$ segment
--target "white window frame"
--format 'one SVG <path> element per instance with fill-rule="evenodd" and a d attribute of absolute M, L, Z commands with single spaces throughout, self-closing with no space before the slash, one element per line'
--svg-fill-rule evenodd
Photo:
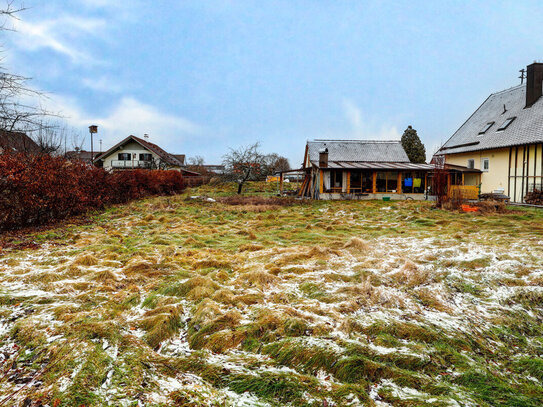
<path fill-rule="evenodd" d="M 481 158 L 481 171 L 486 172 L 490 171 L 489 170 L 489 158 Z M 485 168 L 485 161 L 487 164 L 487 168 Z"/>

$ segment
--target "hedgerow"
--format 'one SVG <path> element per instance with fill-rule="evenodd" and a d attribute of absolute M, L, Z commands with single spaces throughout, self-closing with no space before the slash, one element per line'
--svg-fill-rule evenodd
<path fill-rule="evenodd" d="M 179 171 L 149 170 L 125 170 L 111 173 L 81 161 L 69 161 L 64 158 L 45 155 L 30 155 L 14 153 L 0 154 L 0 231 L 27 226 L 40 225 L 71 216 L 81 214 L 91 209 L 100 209 L 107 205 L 126 202 L 152 195 L 169 195 L 181 192 L 185 186 L 184 178 Z"/>

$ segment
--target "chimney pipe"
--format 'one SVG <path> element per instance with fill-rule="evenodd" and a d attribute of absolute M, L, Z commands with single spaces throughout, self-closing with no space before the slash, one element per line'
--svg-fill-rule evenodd
<path fill-rule="evenodd" d="M 319 167 L 322 168 L 327 168 L 328 166 L 328 149 L 326 148 L 324 148 L 319 150 Z"/>
<path fill-rule="evenodd" d="M 529 108 L 542 96 L 543 92 L 543 63 L 534 63 L 527 66 L 526 93 L 526 104 L 525 108 Z"/>

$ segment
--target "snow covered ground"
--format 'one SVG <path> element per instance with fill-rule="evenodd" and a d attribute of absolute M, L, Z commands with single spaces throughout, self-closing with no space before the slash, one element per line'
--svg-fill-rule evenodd
<path fill-rule="evenodd" d="M 481 215 L 434 211 L 426 203 L 320 202 L 289 206 L 231 206 L 211 200 L 187 200 L 169 197 L 153 199 L 111 209 L 88 225 L 67 227 L 36 236 L 40 249 L 3 251 L 0 266 L 0 396 L 14 405 L 89 405 L 272 406 L 276 405 L 353 406 L 419 406 L 540 405 L 543 401 L 543 363 L 539 362 L 543 349 L 543 257 L 542 216 L 536 211 Z"/>

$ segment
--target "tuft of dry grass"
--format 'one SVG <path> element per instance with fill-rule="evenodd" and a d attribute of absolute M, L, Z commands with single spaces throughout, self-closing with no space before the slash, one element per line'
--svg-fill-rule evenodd
<path fill-rule="evenodd" d="M 337 250 L 319 246 L 313 246 L 308 250 L 304 250 L 298 251 L 294 253 L 288 253 L 282 256 L 275 261 L 275 265 L 280 266 L 284 265 L 291 264 L 304 260 L 314 259 L 315 260 L 325 260 L 329 259 L 331 255 L 341 256 L 341 252 Z"/>
<path fill-rule="evenodd" d="M 205 298 L 211 298 L 214 292 L 214 289 L 208 286 L 196 286 L 187 293 L 186 298 L 195 301 L 199 301 Z"/>
<path fill-rule="evenodd" d="M 261 250 L 265 247 L 264 246 L 257 244 L 244 244 L 239 247 L 238 251 L 241 252 L 247 251 L 252 252 Z"/>
<path fill-rule="evenodd" d="M 85 266 L 93 266 L 98 264 L 99 263 L 98 259 L 94 256 L 90 254 L 83 254 L 83 255 L 76 257 L 76 258 L 72 264 L 76 265 Z"/>
<path fill-rule="evenodd" d="M 101 282 L 113 282 L 118 280 L 116 274 L 111 271 L 106 269 L 99 272 L 94 275 L 93 280 Z"/>
<path fill-rule="evenodd" d="M 230 290 L 226 288 L 224 288 L 217 291 L 213 294 L 212 299 L 217 302 L 225 304 L 235 304 L 235 297 L 234 293 Z"/>
<path fill-rule="evenodd" d="M 267 286 L 276 282 L 277 281 L 277 277 L 264 271 L 254 270 L 256 271 L 252 271 L 245 273 L 241 274 L 239 278 L 242 281 L 259 286 Z"/>
<path fill-rule="evenodd" d="M 138 273 L 142 273 L 152 271 L 154 266 L 152 262 L 148 260 L 144 259 L 140 257 L 134 257 L 127 262 L 122 270 L 128 275 Z"/>
<path fill-rule="evenodd" d="M 393 273 L 388 275 L 397 285 L 403 286 L 410 287 L 410 288 L 427 284 L 431 281 L 431 275 L 429 271 L 420 269 L 413 261 L 407 260 L 398 272 Z"/>
<path fill-rule="evenodd" d="M 154 309 L 145 313 L 143 319 L 139 322 L 139 326 L 147 332 L 144 338 L 147 343 L 154 349 L 157 349 L 163 341 L 170 338 L 178 332 L 181 325 L 181 319 L 182 307 L 170 305 Z"/>
<path fill-rule="evenodd" d="M 362 251 L 366 252 L 370 251 L 370 249 L 369 244 L 365 241 L 357 237 L 351 237 L 348 242 L 345 243 L 344 248 L 349 248 L 358 251 Z"/>

